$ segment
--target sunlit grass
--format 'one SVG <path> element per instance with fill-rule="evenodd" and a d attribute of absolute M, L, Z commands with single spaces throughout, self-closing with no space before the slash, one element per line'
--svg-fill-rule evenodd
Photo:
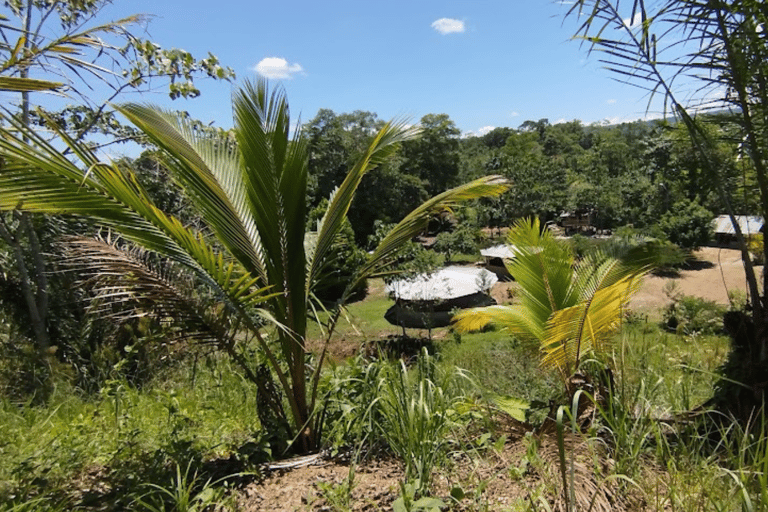
<path fill-rule="evenodd" d="M 714 384 L 718 379 L 718 369 L 729 353 L 729 341 L 727 337 L 714 335 L 695 335 L 683 336 L 661 330 L 656 323 L 627 323 L 615 342 L 613 353 L 607 356 L 619 379 L 619 383 L 626 388 L 635 388 L 641 385 L 656 391 L 653 406 L 660 412 L 680 412 L 698 407 L 711 397 Z"/>
<path fill-rule="evenodd" d="M 4 432 L 0 450 L 0 503 L 10 495 L 31 491 L 43 484 L 48 492 L 68 493 L 66 483 L 85 471 L 103 466 L 117 468 L 124 465 L 149 477 L 165 470 L 168 463 L 186 465 L 191 461 L 227 455 L 261 431 L 256 412 L 256 393 L 252 385 L 243 379 L 225 362 L 211 361 L 207 366 L 201 361 L 193 378 L 191 365 L 141 391 L 119 382 L 108 383 L 99 396 L 84 398 L 70 392 L 55 393 L 46 406 L 20 406 L 5 400 L 0 401 L 0 431 Z M 126 474 L 138 484 L 141 476 Z"/>

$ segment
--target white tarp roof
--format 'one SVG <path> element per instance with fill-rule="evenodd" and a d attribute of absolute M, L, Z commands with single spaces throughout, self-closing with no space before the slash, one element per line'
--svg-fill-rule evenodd
<path fill-rule="evenodd" d="M 387 292 L 394 295 L 396 299 L 407 300 L 449 300 L 488 290 L 499 280 L 495 274 L 485 269 L 469 267 L 447 267 L 431 274 L 423 274 L 411 279 L 405 279 L 394 281 L 386 287 Z"/>
<path fill-rule="evenodd" d="M 762 217 L 754 216 L 737 215 L 736 218 L 742 233 L 746 235 L 759 233 L 763 226 L 764 222 Z M 714 222 L 714 230 L 716 234 L 729 234 L 734 235 L 735 231 L 730 219 L 729 215 L 719 215 Z"/>
<path fill-rule="evenodd" d="M 515 258 L 516 254 L 516 250 L 514 246 L 505 244 L 502 244 L 483 249 L 480 251 L 481 255 L 488 258 L 494 258 L 511 259 Z"/>

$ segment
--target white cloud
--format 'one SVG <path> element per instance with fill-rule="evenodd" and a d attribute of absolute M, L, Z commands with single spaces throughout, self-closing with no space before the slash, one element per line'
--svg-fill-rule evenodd
<path fill-rule="evenodd" d="M 444 35 L 455 33 L 461 33 L 465 32 L 465 25 L 463 21 L 455 19 L 447 18 L 440 18 L 432 23 L 431 25 L 435 30 Z"/>
<path fill-rule="evenodd" d="M 608 104 L 614 104 L 618 101 L 615 99 L 609 99 L 605 102 Z"/>
<path fill-rule="evenodd" d="M 297 74 L 303 72 L 303 68 L 297 63 L 290 64 L 285 59 L 278 57 L 268 57 L 261 60 L 253 69 L 260 75 L 266 78 L 273 79 L 290 79 Z"/>
<path fill-rule="evenodd" d="M 484 135 L 490 132 L 496 128 L 495 126 L 484 126 L 477 130 L 469 131 L 462 133 L 462 138 L 479 137 Z"/>
<path fill-rule="evenodd" d="M 495 126 L 486 126 L 479 128 L 476 133 L 480 136 L 484 135 L 490 132 L 496 128 Z"/>
<path fill-rule="evenodd" d="M 510 116 L 513 117 L 518 117 L 520 114 L 518 112 L 514 111 L 512 112 L 511 112 Z"/>
<path fill-rule="evenodd" d="M 642 21 L 642 14 L 639 12 L 637 12 L 632 19 L 628 18 L 623 20 L 623 22 L 627 27 L 632 28 L 633 28 L 639 25 Z"/>

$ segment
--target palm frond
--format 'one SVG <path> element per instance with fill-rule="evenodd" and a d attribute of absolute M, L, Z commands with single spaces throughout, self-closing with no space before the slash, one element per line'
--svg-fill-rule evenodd
<path fill-rule="evenodd" d="M 246 82 L 234 97 L 234 113 L 244 186 L 250 214 L 259 232 L 265 257 L 265 268 L 270 282 L 285 292 L 285 297 L 277 299 L 273 311 L 282 321 L 293 326 L 296 332 L 305 332 L 307 294 L 306 289 L 305 222 L 307 209 L 305 195 L 307 176 L 307 144 L 297 131 L 294 137 L 290 137 L 290 115 L 284 90 L 280 88 L 270 90 L 266 81 L 261 79 L 255 83 Z"/>
<path fill-rule="evenodd" d="M 538 220 L 523 219 L 517 222 L 508 235 L 508 242 L 513 245 L 516 257 L 506 265 L 520 287 L 520 303 L 513 306 L 495 306 L 464 311 L 453 318 L 459 331 L 479 330 L 492 322 L 522 341 L 538 342 L 544 354 L 542 365 L 550 367 L 557 367 L 567 374 L 578 365 L 582 354 L 602 348 L 620 322 L 626 302 L 639 285 L 641 278 L 652 266 L 654 251 L 645 246 L 629 252 L 630 257 L 624 260 L 597 253 L 588 256 L 576 263 L 569 247 L 556 240 L 547 229 L 541 229 Z"/>
<path fill-rule="evenodd" d="M 641 277 L 636 275 L 628 275 L 607 286 L 598 289 L 587 298 L 574 306 L 556 311 L 547 323 L 546 334 L 542 341 L 543 357 L 542 366 L 559 368 L 567 375 L 577 368 L 583 354 L 602 350 L 607 347 L 620 323 L 628 300 L 640 285 Z"/>
<path fill-rule="evenodd" d="M 64 138 L 89 166 L 89 173 L 85 173 L 32 130 L 10 119 L 6 119 L 15 129 L 14 133 L 7 130 L 0 140 L 0 156 L 5 161 L 0 173 L 0 210 L 24 209 L 31 212 L 80 215 L 94 219 L 104 226 L 118 231 L 127 239 L 190 269 L 200 278 L 214 289 L 220 298 L 234 308 L 240 307 L 236 298 L 241 291 L 236 281 L 249 272 L 239 264 L 233 279 L 229 259 L 225 262 L 222 257 L 202 236 L 186 227 L 177 219 L 164 213 L 156 207 L 133 175 L 124 173 L 113 164 L 99 163 L 86 147 Z"/>
<path fill-rule="evenodd" d="M 538 344 L 544 336 L 544 323 L 530 314 L 528 309 L 520 305 L 513 306 L 490 306 L 482 308 L 475 308 L 462 311 L 453 317 L 454 327 L 460 332 L 470 332 L 480 330 L 491 324 L 496 325 L 521 341 Z"/>
<path fill-rule="evenodd" d="M 507 263 L 507 268 L 513 278 L 520 286 L 521 303 L 532 317 L 543 327 L 554 311 L 573 305 L 578 299 L 572 286 L 574 257 L 569 247 L 555 239 L 547 229 L 542 229 L 538 219 L 521 219 L 515 223 L 508 236 L 508 241 L 514 248 L 516 257 Z"/>
<path fill-rule="evenodd" d="M 156 144 L 165 150 L 164 162 L 173 176 L 184 189 L 205 221 L 214 231 L 221 242 L 246 269 L 264 278 L 266 273 L 260 236 L 252 217 L 245 195 L 245 187 L 240 169 L 239 155 L 233 141 L 224 136 L 198 130 L 189 120 L 181 118 L 178 114 L 162 111 L 156 108 L 134 104 L 129 104 L 116 107 L 122 113 Z"/>
<path fill-rule="evenodd" d="M 390 122 L 380 129 L 362 156 L 348 174 L 342 183 L 333 193 L 330 199 L 329 206 L 318 227 L 318 232 L 312 252 L 308 254 L 308 264 L 309 270 L 307 274 L 308 283 L 312 283 L 318 279 L 324 261 L 334 242 L 336 236 L 340 230 L 348 212 L 356 191 L 365 173 L 388 158 L 401 142 L 414 138 L 419 132 L 417 128 L 410 127 L 403 122 Z"/>
<path fill-rule="evenodd" d="M 92 292 L 94 297 L 89 308 L 90 314 L 119 323 L 135 318 L 149 316 L 162 321 L 173 320 L 174 331 L 178 337 L 202 343 L 214 343 L 220 345 L 234 344 L 234 335 L 239 327 L 238 317 L 228 308 L 210 298 L 205 298 L 196 293 L 190 274 L 168 262 L 159 262 L 141 248 L 101 238 L 69 237 L 63 240 L 62 249 L 64 266 L 75 270 L 85 278 L 83 286 Z M 261 288 L 250 302 L 250 307 L 255 307 L 269 296 Z M 253 286 L 252 282 L 241 280 L 240 286 L 245 292 Z"/>
<path fill-rule="evenodd" d="M 54 91 L 61 88 L 64 84 L 62 83 L 45 80 L 15 77 L 0 76 L 0 91 L 21 92 L 29 92 Z"/>
<path fill-rule="evenodd" d="M 361 280 L 379 271 L 388 265 L 403 245 L 421 232 L 427 225 L 430 219 L 441 212 L 450 211 L 462 201 L 484 197 L 498 196 L 509 188 L 510 184 L 505 178 L 497 175 L 491 175 L 473 181 L 442 193 L 428 200 L 411 212 L 390 231 L 376 248 L 366 264 L 362 268 L 351 285 L 352 289 Z"/>

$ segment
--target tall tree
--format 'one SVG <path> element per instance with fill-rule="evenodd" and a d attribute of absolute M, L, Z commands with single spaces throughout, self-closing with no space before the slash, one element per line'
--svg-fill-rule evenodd
<path fill-rule="evenodd" d="M 75 140 L 82 139 L 95 130 L 108 134 L 111 142 L 136 135 L 135 131 L 127 128 L 115 120 L 111 102 L 127 92 L 148 90 L 158 80 L 167 87 L 171 98 L 197 96 L 200 92 L 193 79 L 200 76 L 229 80 L 235 76 L 233 70 L 221 66 L 214 55 L 199 60 L 183 50 L 162 48 L 151 41 L 138 37 L 134 32 L 147 20 L 146 16 L 135 15 L 117 21 L 99 22 L 100 12 L 111 0 L 62 1 L 58 0 L 6 0 L 0 9 L 0 87 L 21 93 L 18 110 L 13 112 L 24 125 L 44 125 L 54 123 L 71 133 Z M 47 249 L 35 222 L 23 211 L 0 216 L 0 238 L 13 257 L 16 270 L 13 278 L 4 280 L 4 285 L 18 287 L 26 305 L 26 323 L 39 349 L 44 352 L 50 344 L 48 267 L 43 254 Z M 63 100 L 75 102 L 56 111 L 44 110 L 33 102 L 32 92 L 54 90 Z M 106 91 L 104 96 L 97 96 L 96 90 Z"/>
<path fill-rule="evenodd" d="M 309 176 L 308 197 L 311 205 L 315 206 L 341 184 L 349 167 L 358 159 L 384 122 L 378 119 L 375 113 L 363 111 L 337 114 L 327 109 L 321 109 L 315 117 L 304 126 L 309 146 Z M 402 164 L 403 158 L 400 152 L 378 167 L 375 173 L 367 174 L 362 180 L 358 194 L 350 209 L 349 217 L 358 244 L 362 246 L 374 231 L 375 221 L 387 223 L 397 222 L 428 197 L 420 177 L 403 173 Z M 392 201 L 390 197 L 398 197 L 399 201 Z M 382 190 L 388 190 L 388 194 L 383 194 Z"/>
<path fill-rule="evenodd" d="M 456 184 L 459 168 L 459 136 L 461 132 L 447 114 L 427 114 L 421 118 L 420 125 L 423 135 L 417 140 L 410 142 L 403 147 L 403 172 L 419 177 L 423 182 L 429 195 L 437 194 Z"/>

